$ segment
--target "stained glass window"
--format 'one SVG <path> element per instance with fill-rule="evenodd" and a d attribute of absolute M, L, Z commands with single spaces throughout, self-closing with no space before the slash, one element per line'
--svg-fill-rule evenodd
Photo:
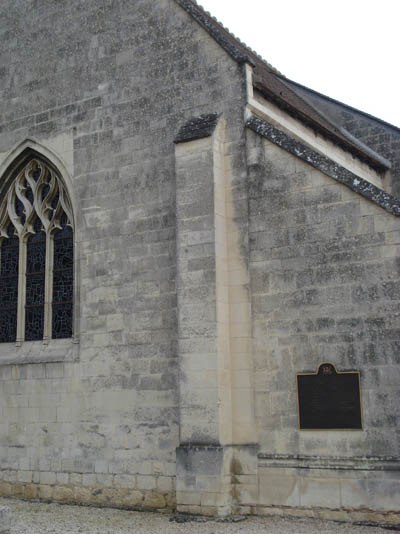
<path fill-rule="evenodd" d="M 54 238 L 53 288 L 52 321 L 52 338 L 66 338 L 72 336 L 73 296 L 73 235 L 72 228 L 67 224 L 69 223 L 65 215 L 61 220 L 62 229 L 56 232 Z"/>
<path fill-rule="evenodd" d="M 29 238 L 27 246 L 26 285 L 25 324 L 25 340 L 38 340 L 43 339 L 44 315 L 45 285 L 46 253 L 46 236 L 42 229 L 41 220 L 37 218 L 34 225 L 34 229 L 36 233 Z"/>
<path fill-rule="evenodd" d="M 15 204 L 15 209 L 16 213 L 20 220 L 22 225 L 24 225 L 26 220 L 25 213 L 24 205 L 18 197 L 16 197 L 15 200 L 16 206 Z"/>
<path fill-rule="evenodd" d="M 4 238 L 0 245 L 0 342 L 16 342 L 17 324 L 18 296 L 18 275 L 19 253 L 19 242 L 18 237 L 14 235 L 14 228 L 12 224 L 9 224 L 7 230 L 8 238 Z"/>
<path fill-rule="evenodd" d="M 7 191 L 1 191 L 0 212 L 0 342 L 16 342 L 65 338 L 72 337 L 73 313 L 73 218 L 71 204 L 67 192 L 59 175 L 41 159 L 31 158 L 10 183 Z M 19 265 L 19 254 L 27 260 Z M 47 245 L 55 251 L 52 255 L 46 249 Z M 45 296 L 52 295 L 52 302 Z M 17 298 L 20 293 L 25 298 Z"/>

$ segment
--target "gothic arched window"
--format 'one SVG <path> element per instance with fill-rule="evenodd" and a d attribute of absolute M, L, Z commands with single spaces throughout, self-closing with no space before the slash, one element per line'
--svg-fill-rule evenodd
<path fill-rule="evenodd" d="M 66 189 L 57 173 L 41 159 L 35 158 L 29 160 L 17 173 L 2 198 L 0 206 L 0 342 L 17 342 L 56 339 L 72 337 L 73 331 L 73 220 L 71 205 Z"/>

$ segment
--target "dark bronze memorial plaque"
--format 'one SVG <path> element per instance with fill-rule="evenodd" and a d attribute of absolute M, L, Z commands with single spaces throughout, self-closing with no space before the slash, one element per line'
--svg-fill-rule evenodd
<path fill-rule="evenodd" d="M 317 373 L 313 374 L 297 374 L 297 381 L 299 416 L 299 423 L 300 429 L 328 430 L 341 429 L 358 430 L 362 429 L 360 386 L 359 372 L 348 372 L 338 373 L 334 365 L 329 363 L 324 363 L 319 366 Z"/>

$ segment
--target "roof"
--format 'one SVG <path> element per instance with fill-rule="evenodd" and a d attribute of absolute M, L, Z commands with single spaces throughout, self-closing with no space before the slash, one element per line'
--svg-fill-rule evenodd
<path fill-rule="evenodd" d="M 317 91 L 285 77 L 285 81 L 291 85 L 296 90 L 300 90 L 304 94 L 315 96 L 340 107 L 351 112 L 356 113 L 383 126 L 384 127 L 389 128 L 400 134 L 400 127 L 397 126 L 379 118 L 359 109 L 353 107 L 347 104 L 328 96 L 321 93 Z"/>
<path fill-rule="evenodd" d="M 379 172 L 385 171 L 390 167 L 390 163 L 354 137 L 343 128 L 332 121 L 296 92 L 295 87 L 290 80 L 286 79 L 281 73 L 242 42 L 219 22 L 193 0 L 174 0 L 196 21 L 230 54 L 232 58 L 240 64 L 248 63 L 253 66 L 253 85 L 264 97 L 323 136 L 366 163 Z"/>

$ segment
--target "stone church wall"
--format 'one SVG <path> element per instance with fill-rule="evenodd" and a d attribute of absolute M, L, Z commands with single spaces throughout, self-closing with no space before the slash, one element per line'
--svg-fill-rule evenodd
<path fill-rule="evenodd" d="M 175 495 L 175 449 L 179 445 L 177 363 L 175 175 L 174 138 L 180 126 L 192 116 L 214 111 L 223 112 L 227 125 L 227 143 L 233 175 L 243 173 L 244 158 L 237 155 L 244 143 L 242 119 L 245 85 L 241 69 L 173 0 L 102 1 L 73 0 L 68 2 L 8 0 L 0 5 L 3 33 L 1 37 L 0 164 L 8 157 L 11 150 L 28 138 L 39 153 L 42 146 L 58 156 L 70 176 L 70 193 L 74 206 L 77 265 L 75 276 L 78 290 L 76 343 L 35 343 L 0 347 L 1 407 L 0 463 L 1 471 L 0 494 L 67 501 L 154 507 L 173 506 Z"/>
<path fill-rule="evenodd" d="M 400 222 L 397 218 L 269 141 L 248 132 L 249 173 L 249 214 L 250 263 L 256 396 L 255 405 L 259 444 L 260 507 L 319 507 L 354 510 L 369 509 L 396 510 L 399 502 L 399 478 L 391 463 L 399 455 L 399 340 L 398 317 L 400 293 L 399 248 Z M 296 373 L 315 372 L 322 362 L 332 362 L 339 371 L 360 370 L 363 419 L 363 431 L 299 431 L 296 380 Z"/>
<path fill-rule="evenodd" d="M 266 100 L 252 98 L 251 66 L 233 58 L 223 32 L 217 36 L 198 15 L 199 24 L 189 15 L 196 7 L 185 0 L 73 0 L 69 2 L 6 0 L 0 4 L 2 26 L 0 58 L 0 202 L 4 195 L 11 167 L 29 152 L 57 168 L 73 207 L 75 240 L 75 329 L 73 339 L 0 344 L 0 495 L 137 508 L 175 508 L 179 512 L 218 515 L 278 512 L 314 515 L 325 509 L 333 519 L 363 519 L 395 521 L 390 514 L 399 503 L 399 340 L 398 317 L 400 295 L 399 202 L 378 187 L 353 174 L 367 167 L 345 152 L 330 161 L 329 154 L 343 149 L 316 137 L 313 131 Z M 296 373 L 314 373 L 323 362 L 333 363 L 339 371 L 360 371 L 364 429 L 348 431 L 298 431 Z M 301 138 L 322 153 L 298 151 Z M 281 132 L 264 121 L 270 116 L 287 130 Z M 277 146 L 280 135 L 291 147 Z"/>

